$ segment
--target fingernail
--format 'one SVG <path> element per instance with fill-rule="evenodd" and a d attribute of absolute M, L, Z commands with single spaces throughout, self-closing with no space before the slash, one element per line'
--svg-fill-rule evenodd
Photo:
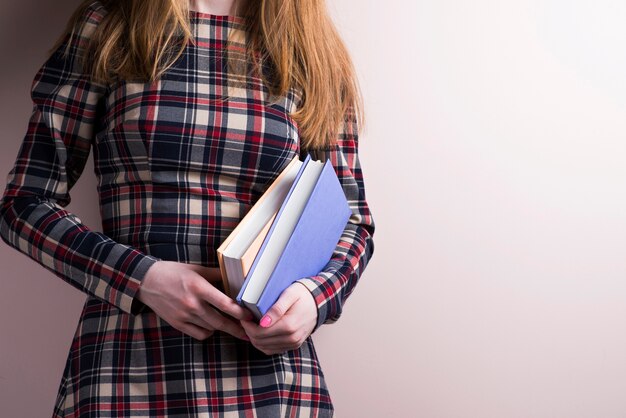
<path fill-rule="evenodd" d="M 241 339 L 248 341 L 250 341 L 250 338 L 246 335 L 244 336 L 242 336 Z"/>
<path fill-rule="evenodd" d="M 260 326 L 266 328 L 264 327 L 269 327 L 272 321 L 270 316 L 264 315 L 260 322 Z"/>

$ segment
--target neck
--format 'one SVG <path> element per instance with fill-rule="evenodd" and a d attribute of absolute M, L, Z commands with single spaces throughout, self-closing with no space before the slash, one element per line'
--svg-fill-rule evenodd
<path fill-rule="evenodd" d="M 236 0 L 189 0 L 189 8 L 199 12 L 217 15 L 235 15 L 239 14 L 238 9 L 239 2 Z"/>

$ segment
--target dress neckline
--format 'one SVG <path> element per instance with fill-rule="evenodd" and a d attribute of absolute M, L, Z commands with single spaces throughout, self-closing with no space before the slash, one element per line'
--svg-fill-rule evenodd
<path fill-rule="evenodd" d="M 199 20 L 207 20 L 213 22 L 225 22 L 230 23 L 236 25 L 243 25 L 245 21 L 244 16 L 232 15 L 220 15 L 189 9 L 190 16 Z"/>

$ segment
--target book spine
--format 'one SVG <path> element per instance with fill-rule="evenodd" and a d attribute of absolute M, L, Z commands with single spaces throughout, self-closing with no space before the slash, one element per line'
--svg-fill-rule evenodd
<path fill-rule="evenodd" d="M 263 315 L 263 314 L 259 309 L 256 304 L 245 301 L 242 301 L 243 305 L 251 311 L 257 320 L 260 320 Z"/>

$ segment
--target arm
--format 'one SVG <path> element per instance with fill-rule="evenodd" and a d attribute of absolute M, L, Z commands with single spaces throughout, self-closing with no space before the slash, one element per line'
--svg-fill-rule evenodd
<path fill-rule="evenodd" d="M 349 204 L 353 212 L 331 257 L 325 268 L 316 276 L 303 278 L 297 281 L 307 287 L 313 296 L 318 310 L 317 322 L 314 331 L 323 324 L 336 322 L 341 314 L 344 303 L 352 292 L 373 254 L 374 250 L 373 236 L 375 228 L 375 223 L 366 200 L 364 180 L 358 153 L 358 128 L 355 116 L 352 112 L 347 112 L 344 123 L 339 132 L 336 145 L 330 149 L 311 152 L 313 158 L 324 161 L 330 159 L 346 195 Z"/>
<path fill-rule="evenodd" d="M 106 87 L 90 82 L 82 72 L 79 63 L 79 58 L 86 43 L 103 16 L 104 11 L 98 1 L 86 10 L 83 26 L 77 36 L 67 40 L 46 61 L 36 74 L 31 87 L 31 96 L 34 104 L 27 130 L 13 167 L 8 174 L 6 187 L 0 205 L 0 235 L 7 244 L 36 261 L 41 265 L 83 292 L 106 301 L 128 313 L 136 313 L 144 306 L 133 299 L 147 270 L 158 258 L 144 254 L 137 249 L 116 242 L 100 232 L 92 231 L 75 215 L 64 209 L 70 202 L 69 192 L 81 174 L 89 155 L 98 120 L 97 109 Z M 69 55 L 63 56 L 62 51 L 69 42 Z"/>
<path fill-rule="evenodd" d="M 357 125 L 353 114 L 348 113 L 336 144 L 330 150 L 311 152 L 312 158 L 324 161 L 329 158 L 337 174 L 353 212 L 329 261 L 323 270 L 317 275 L 300 279 L 287 288 L 258 324 L 247 319 L 241 322 L 253 345 L 268 355 L 280 353 L 300 347 L 309 335 L 323 324 L 335 322 L 341 314 L 344 302 L 352 292 L 374 251 L 373 236 L 375 225 L 366 200 L 362 173 L 358 156 L 358 144 Z"/>

